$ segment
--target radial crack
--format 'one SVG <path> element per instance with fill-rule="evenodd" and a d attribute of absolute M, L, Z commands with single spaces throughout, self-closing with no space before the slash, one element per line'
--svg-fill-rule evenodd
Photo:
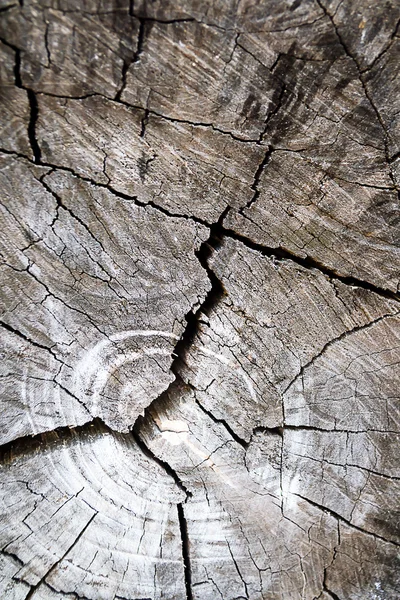
<path fill-rule="evenodd" d="M 320 510 L 329 514 L 338 520 L 344 523 L 350 527 L 361 532 L 366 535 L 369 535 L 384 542 L 392 545 L 396 547 L 400 547 L 400 543 L 396 542 L 392 540 L 389 540 L 378 534 L 367 530 L 352 523 L 348 520 L 336 512 L 329 508 L 325 506 L 321 505 L 314 501 L 308 498 L 297 493 L 292 492 L 293 495 L 298 497 L 307 502 L 311 505 Z"/>
<path fill-rule="evenodd" d="M 221 234 L 231 238 L 243 244 L 247 247 L 258 252 L 264 256 L 272 257 L 283 260 L 289 260 L 294 262 L 307 269 L 315 269 L 326 275 L 330 280 L 337 280 L 349 286 L 363 288 L 389 299 L 400 301 L 400 294 L 396 293 L 389 289 L 379 287 L 367 281 L 351 276 L 344 276 L 335 270 L 328 267 L 314 258 L 308 256 L 302 257 L 282 247 L 270 247 L 260 244 L 245 236 L 237 233 L 236 231 L 226 228 L 222 225 L 221 230 Z"/>
<path fill-rule="evenodd" d="M 46 578 L 50 575 L 63 560 L 78 542 L 84 534 L 98 513 L 99 512 L 95 511 L 91 518 L 88 521 L 74 541 L 69 547 L 60 559 L 54 563 L 48 571 L 40 580 L 35 586 L 33 586 L 27 595 L 24 600 L 29 600 L 40 586 L 43 583 L 45 583 Z"/>
<path fill-rule="evenodd" d="M 140 434 L 141 426 L 148 416 L 148 408 L 145 412 L 145 417 L 139 417 L 136 421 L 132 433 L 134 439 L 139 447 L 146 456 L 151 459 L 164 469 L 174 480 L 177 486 L 185 495 L 187 499 L 193 495 L 183 483 L 174 469 L 166 462 L 156 456 L 145 442 Z M 158 398 L 152 402 L 150 406 L 151 406 L 160 398 Z"/>
<path fill-rule="evenodd" d="M 193 600 L 193 597 L 191 581 L 190 547 L 190 545 L 188 533 L 187 522 L 185 517 L 183 504 L 179 503 L 177 506 L 178 518 L 181 536 L 182 549 L 182 553 L 184 568 L 184 574 L 186 594 L 186 600 Z"/>
<path fill-rule="evenodd" d="M 254 191 L 252 196 L 245 206 L 240 208 L 239 211 L 242 215 L 244 210 L 250 208 L 257 200 L 259 198 L 260 192 L 259 186 L 260 180 L 265 168 L 269 161 L 273 151 L 272 147 L 268 147 L 268 148 L 261 163 L 260 163 L 254 176 L 254 179 L 251 188 Z"/>
<path fill-rule="evenodd" d="M 138 34 L 136 50 L 131 59 L 132 60 L 124 60 L 122 70 L 121 80 L 122 80 L 121 86 L 114 98 L 117 102 L 121 100 L 122 93 L 123 93 L 126 87 L 127 81 L 127 76 L 129 69 L 131 65 L 139 61 L 139 58 L 143 50 L 143 47 L 145 35 L 145 22 L 143 18 L 139 18 L 139 30 Z M 132 16 L 131 10 L 133 11 L 133 6 L 128 13 Z"/>
<path fill-rule="evenodd" d="M 358 326 L 356 326 L 349 330 L 344 331 L 343 333 L 336 337 L 328 341 L 317 354 L 312 357 L 306 364 L 302 366 L 299 372 L 292 381 L 291 380 L 282 393 L 286 393 L 288 389 L 298 381 L 302 377 L 304 373 L 309 367 L 313 365 L 318 358 L 325 354 L 326 351 L 333 345 L 341 341 L 349 336 L 354 333 L 367 329 L 372 326 L 376 324 L 389 317 L 393 317 L 399 315 L 400 311 L 395 313 L 387 313 L 365 324 Z"/>

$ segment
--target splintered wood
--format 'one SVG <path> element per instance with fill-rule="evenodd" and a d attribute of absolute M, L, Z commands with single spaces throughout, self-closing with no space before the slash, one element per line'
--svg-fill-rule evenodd
<path fill-rule="evenodd" d="M 0 591 L 0 600 L 395 600 L 400 598 L 399 440 L 400 256 L 400 3 L 344 0 L 137 0 L 0 0 L 0 142 L 1 236 Z"/>

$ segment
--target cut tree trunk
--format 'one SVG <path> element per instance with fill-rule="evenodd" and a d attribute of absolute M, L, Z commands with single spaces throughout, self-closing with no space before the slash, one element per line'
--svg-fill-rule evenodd
<path fill-rule="evenodd" d="M 0 0 L 0 149 L 1 235 L 0 600 L 395 600 L 400 598 L 400 396 L 400 295 L 400 57 L 400 2 L 364 0 L 137 0 Z"/>

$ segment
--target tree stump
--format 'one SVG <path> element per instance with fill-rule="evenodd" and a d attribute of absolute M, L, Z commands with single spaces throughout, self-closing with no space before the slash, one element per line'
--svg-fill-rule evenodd
<path fill-rule="evenodd" d="M 1 99 L 0 104 L 1 253 L 2 261 L 0 471 L 0 599 L 11 600 L 394 600 L 400 597 L 399 347 L 400 189 L 400 4 L 395 0 L 384 2 L 339 0 L 100 0 L 0 0 Z"/>

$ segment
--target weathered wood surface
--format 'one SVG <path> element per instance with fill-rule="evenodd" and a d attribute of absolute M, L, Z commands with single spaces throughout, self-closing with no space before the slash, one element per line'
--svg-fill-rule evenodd
<path fill-rule="evenodd" d="M 0 599 L 11 600 L 218 600 L 395 600 L 400 597 L 399 443 L 400 423 L 399 187 L 400 183 L 400 3 L 344 0 L 186 1 L 0 0 L 0 149 L 1 235 Z"/>

